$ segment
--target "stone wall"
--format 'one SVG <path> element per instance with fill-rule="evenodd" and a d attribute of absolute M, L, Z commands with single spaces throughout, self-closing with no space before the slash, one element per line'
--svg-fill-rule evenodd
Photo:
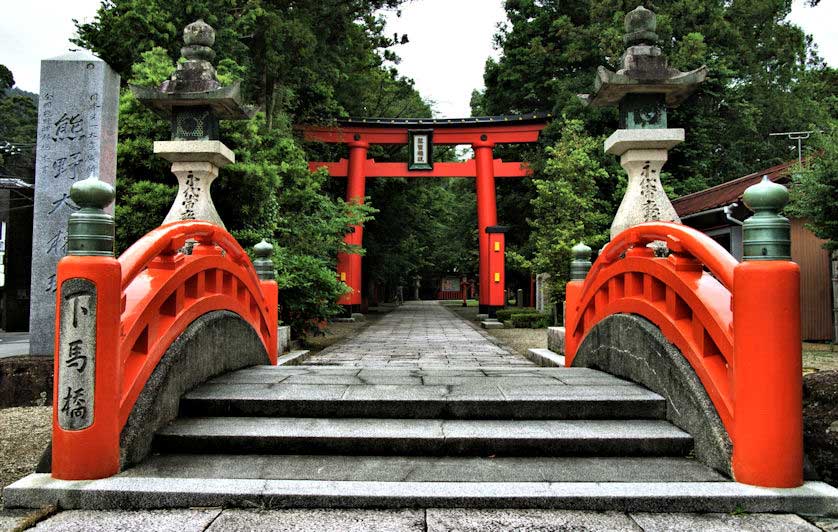
<path fill-rule="evenodd" d="M 695 443 L 695 455 L 699 461 L 730 476 L 732 446 L 728 435 L 715 408 L 695 372 L 679 350 L 667 340 L 656 326 L 642 317 L 626 314 L 616 314 L 607 317 L 592 328 L 579 347 L 573 362 L 573 367 L 587 367 L 601 370 L 640 384 L 664 397 L 667 401 L 667 419 L 680 428 L 693 436 Z"/>

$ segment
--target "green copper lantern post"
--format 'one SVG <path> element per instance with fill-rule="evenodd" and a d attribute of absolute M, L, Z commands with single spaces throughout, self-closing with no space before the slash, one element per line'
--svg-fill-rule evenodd
<path fill-rule="evenodd" d="M 262 280 L 276 280 L 276 271 L 272 260 L 273 250 L 273 246 L 264 239 L 254 246 L 254 258 L 253 263 L 258 276 Z"/>
<path fill-rule="evenodd" d="M 581 242 L 571 248 L 572 258 L 570 269 L 570 280 L 584 280 L 586 277 L 592 266 L 591 258 L 592 256 L 592 249 L 582 242 Z"/>
<path fill-rule="evenodd" d="M 743 203 L 755 213 L 743 222 L 743 260 L 791 260 L 790 221 L 779 213 L 789 200 L 789 194 L 786 187 L 770 181 L 767 176 L 763 176 L 761 182 L 746 189 L 743 195 Z"/>
<path fill-rule="evenodd" d="M 74 256 L 114 256 L 114 239 L 115 227 L 114 218 L 103 210 L 114 201 L 115 195 L 114 188 L 108 183 L 93 177 L 74 183 L 70 190 L 70 197 L 81 209 L 71 214 L 68 224 L 68 233 L 67 254 Z"/>

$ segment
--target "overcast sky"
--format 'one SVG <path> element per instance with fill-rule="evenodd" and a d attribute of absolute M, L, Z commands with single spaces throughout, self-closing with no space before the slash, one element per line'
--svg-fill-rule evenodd
<path fill-rule="evenodd" d="M 487 57 L 498 55 L 491 45 L 497 24 L 505 19 L 501 0 L 411 0 L 402 6 L 402 16 L 398 19 L 394 13 L 388 13 L 387 33 L 408 34 L 410 43 L 396 47 L 403 62 L 398 66 L 403 74 L 413 78 L 420 93 L 434 102 L 437 116 L 460 117 L 470 115 L 469 102 L 471 91 L 483 85 L 482 74 Z M 3 15 L 0 19 L 0 62 L 12 70 L 19 88 L 38 93 L 39 79 L 39 60 L 65 53 L 70 46 L 69 39 L 74 32 L 72 18 L 91 20 L 101 0 L 4 0 Z M 804 7 L 804 0 L 794 0 L 794 6 L 790 19 L 813 36 L 821 54 L 832 67 L 838 65 L 838 0 L 823 0 L 817 8 Z"/>

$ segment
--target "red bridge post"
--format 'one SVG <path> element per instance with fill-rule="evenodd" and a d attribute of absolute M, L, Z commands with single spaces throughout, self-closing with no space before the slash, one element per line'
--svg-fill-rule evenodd
<path fill-rule="evenodd" d="M 570 269 L 570 281 L 566 284 L 565 293 L 565 326 L 569 327 L 571 323 L 576 323 L 576 314 L 577 314 L 586 277 L 591 268 L 592 249 L 581 242 L 571 249 L 572 257 Z M 569 329 L 565 339 L 565 365 L 570 368 L 579 345 L 578 339 Z"/>
<path fill-rule="evenodd" d="M 121 368 L 119 353 L 121 298 L 121 265 L 114 257 L 114 221 L 103 209 L 114 199 L 113 186 L 93 178 L 74 183 L 69 196 L 81 209 L 70 216 L 68 235 L 68 255 L 57 264 L 56 335 L 54 366 L 52 476 L 57 479 L 70 480 L 103 478 L 118 473 L 120 465 L 120 424 L 119 419 Z"/>
<path fill-rule="evenodd" d="M 266 347 L 271 364 L 275 365 L 279 356 L 277 331 L 278 323 L 278 285 L 276 281 L 276 271 L 272 260 L 273 250 L 273 246 L 264 239 L 254 246 L 254 253 L 255 257 L 253 264 L 260 281 L 260 287 L 266 301 L 268 320 L 268 326 L 272 328 L 271 333 L 277 340 Z"/>
<path fill-rule="evenodd" d="M 736 481 L 749 484 L 772 487 L 795 487 L 803 484 L 802 372 L 800 318 L 800 274 L 798 265 L 791 262 L 789 221 L 777 214 L 789 200 L 786 188 L 765 179 L 747 190 L 742 200 L 755 213 L 744 225 L 744 261 L 734 268 L 733 291 L 734 356 L 733 387 L 734 400 L 733 469 Z"/>

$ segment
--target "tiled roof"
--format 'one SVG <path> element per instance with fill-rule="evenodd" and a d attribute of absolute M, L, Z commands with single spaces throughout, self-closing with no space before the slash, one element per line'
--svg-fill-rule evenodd
<path fill-rule="evenodd" d="M 680 217 L 728 205 L 741 200 L 742 195 L 747 188 L 761 180 L 762 176 L 767 175 L 770 180 L 776 182 L 787 182 L 791 168 L 798 163 L 797 159 L 747 175 L 710 188 L 675 199 L 672 203 L 677 213 Z"/>
<path fill-rule="evenodd" d="M 552 113 L 534 112 L 522 114 L 472 117 L 460 118 L 397 118 L 375 117 L 356 117 L 337 120 L 340 125 L 349 126 L 386 127 L 411 126 L 469 127 L 478 124 L 530 123 L 534 122 L 541 123 L 546 122 L 552 118 Z"/>

